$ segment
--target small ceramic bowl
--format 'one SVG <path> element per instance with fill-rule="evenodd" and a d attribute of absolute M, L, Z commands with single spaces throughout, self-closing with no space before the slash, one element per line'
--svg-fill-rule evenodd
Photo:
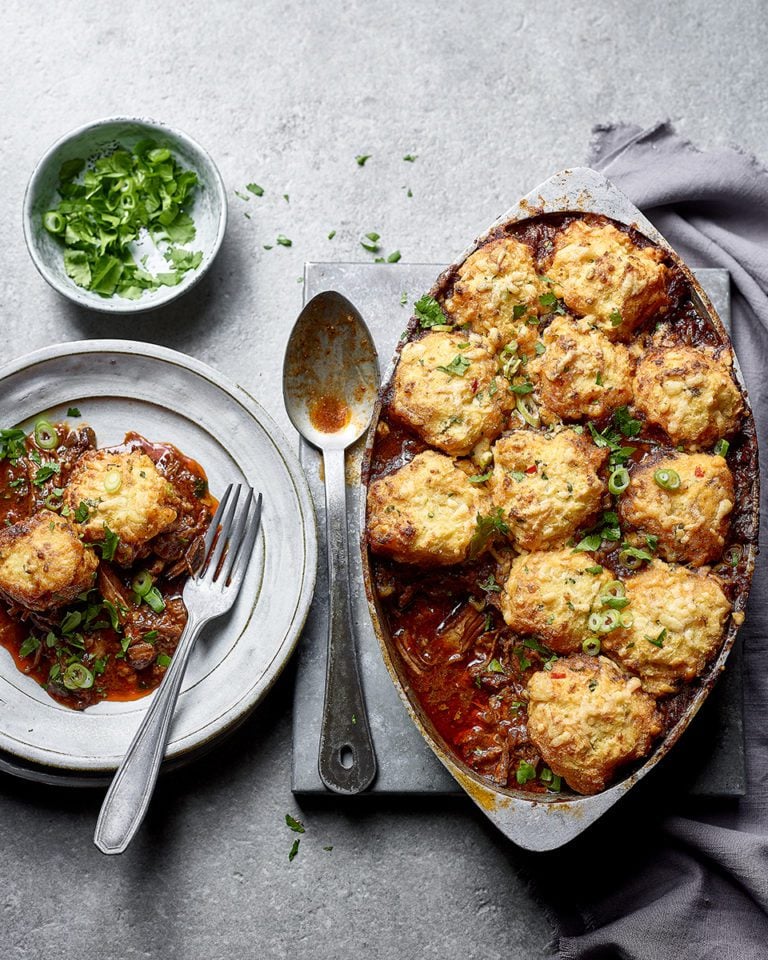
<path fill-rule="evenodd" d="M 148 119 L 116 117 L 95 121 L 72 131 L 53 144 L 39 161 L 32 175 L 25 194 L 23 220 L 26 243 L 35 266 L 46 281 L 61 294 L 80 306 L 110 314 L 135 314 L 158 308 L 178 298 L 199 282 L 213 261 L 221 246 L 227 219 L 226 193 L 220 173 L 208 153 L 185 133 Z M 198 269 L 188 271 L 177 286 L 163 286 L 154 291 L 145 291 L 139 300 L 124 299 L 116 295 L 105 297 L 76 285 L 64 269 L 63 244 L 46 230 L 42 222 L 43 214 L 57 205 L 58 199 L 57 189 L 62 163 L 77 158 L 88 160 L 110 152 L 119 146 L 131 149 L 142 139 L 154 139 L 160 147 L 168 147 L 182 167 L 196 171 L 198 179 L 189 213 L 196 227 L 196 239 L 184 247 L 204 253 Z"/>

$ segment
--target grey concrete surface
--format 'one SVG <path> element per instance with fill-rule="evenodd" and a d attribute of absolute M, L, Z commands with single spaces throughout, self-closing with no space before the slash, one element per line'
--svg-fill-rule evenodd
<path fill-rule="evenodd" d="M 768 143 L 764 89 L 768 25 L 761 0 L 622 3 L 618 0 L 470 2 L 294 2 L 227 0 L 170 5 L 138 0 L 121 4 L 5 0 L 0 35 L 2 180 L 0 186 L 0 327 L 7 359 L 55 341 L 105 336 L 151 340 L 184 350 L 218 367 L 247 388 L 287 427 L 276 387 L 283 346 L 300 303 L 303 260 L 365 259 L 358 237 L 373 229 L 408 261 L 447 261 L 516 197 L 557 169 L 583 160 L 593 123 L 616 118 L 648 123 L 667 116 L 700 145 L 737 142 L 766 159 Z M 190 769 L 163 782 L 142 834 L 123 858 L 104 860 L 90 844 L 99 798 L 0 779 L 0 956 L 8 960 L 147 957 L 168 960 L 215 958 L 531 958 L 543 956 L 553 928 L 543 906 L 529 893 L 522 856 L 463 801 L 307 803 L 301 812 L 290 794 L 290 676 L 286 677 L 240 733 Z M 20 222 L 21 199 L 30 170 L 44 148 L 67 129 L 100 115 L 151 115 L 188 131 L 212 152 L 231 192 L 253 179 L 265 186 L 265 197 L 245 203 L 230 193 L 231 222 L 219 261 L 193 296 L 168 310 L 132 321 L 115 322 L 70 307 L 45 286 L 25 254 Z M 295 861 L 286 859 L 293 836 L 282 823 L 286 811 L 301 815 L 308 828 Z M 293 247 L 263 250 L 280 232 L 292 238 Z M 356 154 L 372 154 L 365 168 L 355 165 Z"/>

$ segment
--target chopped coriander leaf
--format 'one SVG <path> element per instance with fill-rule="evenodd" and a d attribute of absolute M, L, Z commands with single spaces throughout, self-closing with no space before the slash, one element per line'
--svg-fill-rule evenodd
<path fill-rule="evenodd" d="M 0 460 L 4 459 L 15 460 L 23 456 L 26 451 L 26 435 L 23 430 L 16 428 L 0 429 Z"/>
<path fill-rule="evenodd" d="M 659 648 L 663 648 L 663 643 L 666 637 L 667 633 L 666 628 L 663 628 L 659 634 L 655 638 L 644 634 L 644 638 L 650 643 Z"/>
<path fill-rule="evenodd" d="M 23 641 L 19 649 L 19 657 L 27 657 L 32 653 L 37 651 L 40 646 L 40 640 L 36 637 L 31 635 Z"/>
<path fill-rule="evenodd" d="M 468 477 L 469 482 L 474 484 L 478 484 L 486 482 L 492 475 L 492 471 L 488 471 L 487 473 L 481 474 L 472 475 Z"/>
<path fill-rule="evenodd" d="M 305 828 L 303 824 L 298 820 L 289 814 L 285 814 L 285 819 L 286 825 L 293 831 L 301 834 L 305 833 Z"/>
<path fill-rule="evenodd" d="M 90 518 L 90 509 L 88 504 L 84 501 L 80 501 L 80 502 L 74 513 L 73 519 L 78 523 L 84 523 Z"/>
<path fill-rule="evenodd" d="M 407 154 L 403 157 L 403 161 L 408 162 L 413 162 L 417 159 L 417 155 Z"/>
<path fill-rule="evenodd" d="M 519 785 L 523 785 L 536 778 L 536 766 L 524 760 L 520 760 L 516 772 L 516 780 Z"/>
<path fill-rule="evenodd" d="M 293 241 L 283 235 L 279 235 L 276 239 L 276 244 L 286 247 L 291 247 Z"/>
<path fill-rule="evenodd" d="M 101 555 L 103 560 L 110 561 L 114 559 L 116 551 L 120 542 L 119 536 L 109 529 L 108 525 L 105 521 L 104 528 L 104 540 L 98 544 L 101 548 Z"/>
<path fill-rule="evenodd" d="M 623 406 L 616 409 L 613 415 L 613 419 L 620 432 L 626 437 L 631 438 L 638 436 L 642 429 L 642 422 L 630 416 L 627 406 Z"/>
<path fill-rule="evenodd" d="M 602 536 L 598 533 L 593 533 L 586 536 L 573 548 L 577 551 L 594 551 L 599 549 L 602 542 Z"/>
<path fill-rule="evenodd" d="M 476 529 L 470 544 L 470 556 L 475 557 L 481 552 L 491 538 L 498 534 L 504 535 L 508 533 L 509 527 L 504 519 L 503 510 L 497 506 L 491 514 L 483 515 L 478 513 L 476 520 Z"/>
<path fill-rule="evenodd" d="M 70 407 L 67 411 L 67 416 L 70 417 L 77 418 L 81 417 L 81 413 L 78 407 Z"/>
<path fill-rule="evenodd" d="M 528 309 L 527 305 L 521 304 L 517 304 L 513 306 L 513 319 L 517 320 L 523 317 L 526 313 Z"/>
<path fill-rule="evenodd" d="M 494 658 L 488 663 L 487 670 L 489 672 L 504 674 L 506 672 L 501 664 L 498 659 Z"/>
<path fill-rule="evenodd" d="M 478 586 L 483 590 L 487 592 L 501 592 L 501 586 L 497 583 L 494 575 L 490 573 L 485 581 L 477 581 Z"/>
<path fill-rule="evenodd" d="M 171 246 L 164 252 L 164 258 L 178 271 L 185 272 L 189 270 L 196 269 L 202 261 L 203 255 L 202 251 L 195 252 Z"/>
<path fill-rule="evenodd" d="M 255 196 L 260 197 L 264 195 L 264 189 L 259 185 L 255 183 L 250 183 L 246 185 L 246 189 Z"/>
<path fill-rule="evenodd" d="M 609 315 L 609 319 L 613 327 L 620 326 L 623 320 L 621 313 L 617 310 L 613 310 Z"/>
<path fill-rule="evenodd" d="M 59 474 L 61 469 L 60 464 L 51 462 L 40 466 L 36 472 L 33 482 L 34 486 L 41 486 L 52 477 Z"/>
<path fill-rule="evenodd" d="M 296 838 L 293 843 L 288 855 L 289 862 L 292 862 L 295 858 L 298 852 L 300 843 L 300 838 Z"/>
<path fill-rule="evenodd" d="M 415 316 L 419 321 L 422 328 L 430 328 L 436 326 L 448 325 L 448 321 L 439 303 L 432 297 L 428 295 L 424 295 L 414 304 Z"/>
<path fill-rule="evenodd" d="M 457 355 L 448 365 L 438 366 L 435 369 L 454 377 L 463 377 L 470 366 L 471 362 L 461 355 Z"/>
<path fill-rule="evenodd" d="M 532 383 L 528 382 L 517 384 L 513 384 L 510 388 L 515 394 L 522 395 L 528 394 L 532 392 L 534 388 Z"/>
<path fill-rule="evenodd" d="M 359 155 L 354 158 L 358 166 L 363 167 L 367 161 L 373 155 Z"/>
<path fill-rule="evenodd" d="M 332 240 L 335 236 L 336 234 L 336 230 L 332 230 L 328 233 L 327 238 L 328 240 Z"/>

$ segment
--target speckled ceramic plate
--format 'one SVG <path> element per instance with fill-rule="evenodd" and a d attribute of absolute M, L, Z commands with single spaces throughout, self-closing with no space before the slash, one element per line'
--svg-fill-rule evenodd
<path fill-rule="evenodd" d="M 0 371 L 0 418 L 3 426 L 29 425 L 41 414 L 65 419 L 68 406 L 78 406 L 85 421 L 95 429 L 99 446 L 119 443 L 128 430 L 135 430 L 154 440 L 171 442 L 205 467 L 212 492 L 220 495 L 229 482 L 246 482 L 264 494 L 261 533 L 244 587 L 230 616 L 211 624 L 200 639 L 188 667 L 165 759 L 178 762 L 238 725 L 265 695 L 294 650 L 307 613 L 315 583 L 317 545 L 314 513 L 303 472 L 279 428 L 252 398 L 212 369 L 180 353 L 142 343 L 101 340 L 56 345 L 21 358 Z M 0 753 L 11 761 L 1 768 L 23 775 L 42 780 L 98 777 L 117 768 L 153 695 L 131 702 L 103 702 L 80 713 L 58 704 L 33 680 L 18 672 L 9 653 L 0 647 Z"/>

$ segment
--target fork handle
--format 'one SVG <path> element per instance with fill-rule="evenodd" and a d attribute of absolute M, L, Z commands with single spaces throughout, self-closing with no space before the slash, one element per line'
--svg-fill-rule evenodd
<path fill-rule="evenodd" d="M 318 771 L 325 786 L 336 793 L 355 794 L 367 789 L 375 777 L 377 766 L 359 674 L 349 595 L 348 544 L 346 501 L 345 456 L 344 450 L 324 450 L 329 588 L 329 629 L 325 692 L 318 762 Z"/>
<path fill-rule="evenodd" d="M 171 722 L 190 654 L 196 639 L 205 621 L 189 616 L 171 663 L 139 728 L 109 788 L 102 805 L 94 836 L 94 843 L 104 854 L 118 854 L 125 850 L 144 819 L 157 779 L 169 736 Z"/>

